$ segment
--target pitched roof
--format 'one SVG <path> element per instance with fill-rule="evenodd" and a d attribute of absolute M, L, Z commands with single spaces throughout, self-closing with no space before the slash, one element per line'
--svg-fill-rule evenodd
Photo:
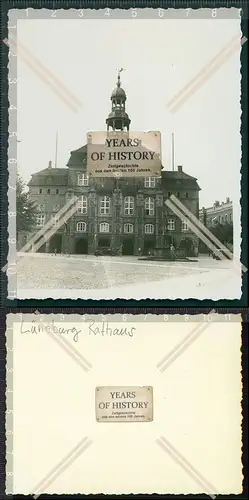
<path fill-rule="evenodd" d="M 87 144 L 85 144 L 85 145 L 75 150 L 73 150 L 70 152 L 71 154 L 74 153 L 87 153 Z"/>
<path fill-rule="evenodd" d="M 71 151 L 70 153 L 70 157 L 67 163 L 67 166 L 77 166 L 75 167 L 81 166 L 82 168 L 83 161 L 86 160 L 87 152 L 87 144 L 85 144 L 85 145 L 76 150 Z"/>
<path fill-rule="evenodd" d="M 51 176 L 57 184 L 61 185 L 65 185 L 67 184 L 68 174 L 68 168 L 54 168 L 48 167 L 31 175 L 31 180 L 27 183 L 28 186 L 32 185 L 36 185 L 38 186 L 42 184 L 42 179 L 46 184 L 48 183 L 44 180 Z"/>
<path fill-rule="evenodd" d="M 33 176 L 40 175 L 45 176 L 49 175 L 48 176 L 60 175 L 67 174 L 68 172 L 68 168 L 47 168 L 37 172 L 31 175 Z"/>
<path fill-rule="evenodd" d="M 177 189 L 177 185 L 179 185 L 179 190 L 183 185 L 189 188 L 200 190 L 201 190 L 195 177 L 189 175 L 182 171 L 172 171 L 162 170 L 161 174 L 162 176 L 162 187 L 166 188 L 170 188 L 171 186 L 175 189 Z"/>

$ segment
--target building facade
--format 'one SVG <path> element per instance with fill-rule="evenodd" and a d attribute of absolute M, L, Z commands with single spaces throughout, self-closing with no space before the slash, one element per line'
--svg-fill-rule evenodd
<path fill-rule="evenodd" d="M 166 206 L 165 202 L 173 193 L 197 218 L 199 214 L 199 193 L 200 189 L 196 178 L 192 177 L 184 172 L 182 166 L 178 166 L 176 171 L 167 171 L 162 169 L 160 178 L 149 177 L 145 178 L 89 178 L 87 174 L 87 144 L 71 152 L 66 168 L 53 168 L 50 161 L 48 168 L 34 174 L 28 184 L 30 199 L 36 203 L 38 212 L 36 232 L 43 227 L 52 217 L 56 230 L 57 218 L 57 213 L 73 195 L 79 198 L 79 206 L 77 210 L 63 226 L 58 229 L 53 236 L 40 247 L 39 251 L 64 253 L 69 254 L 93 254 L 98 250 L 110 248 L 120 255 L 140 255 L 153 253 L 155 249 L 167 248 L 172 244 L 177 248 L 185 248 L 187 255 L 198 255 L 198 238 L 189 230 L 187 222 L 180 219 Z M 111 111 L 106 121 L 107 129 L 120 130 L 129 130 L 131 120 L 126 111 L 126 93 L 121 87 L 119 74 L 118 82 L 111 96 Z M 33 234 L 18 234 L 18 250 Z"/>
<path fill-rule="evenodd" d="M 233 223 L 233 204 L 229 197 L 227 197 L 225 202 L 215 201 L 212 207 L 205 208 L 204 206 L 199 213 L 199 219 L 206 227 L 210 228 L 215 226 L 218 224 L 222 225 L 228 223 Z"/>

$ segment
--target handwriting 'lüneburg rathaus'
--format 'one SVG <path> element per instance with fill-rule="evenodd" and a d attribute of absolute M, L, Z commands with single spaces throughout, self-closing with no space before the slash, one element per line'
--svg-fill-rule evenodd
<path fill-rule="evenodd" d="M 178 166 L 176 171 L 162 170 L 160 178 L 149 177 L 145 178 L 93 178 L 89 181 L 87 173 L 87 144 L 76 150 L 72 151 L 66 168 L 53 168 L 51 161 L 47 168 L 32 175 L 29 185 L 30 199 L 36 203 L 38 212 L 36 232 L 45 225 L 47 221 L 53 217 L 56 225 L 56 214 L 67 202 L 74 195 L 79 198 L 79 206 L 77 210 L 65 224 L 56 231 L 53 236 L 38 250 L 44 252 L 54 252 L 70 254 L 93 254 L 97 251 L 111 250 L 120 255 L 137 255 L 153 253 L 156 248 L 167 248 L 172 244 L 177 248 L 183 248 L 189 256 L 198 255 L 198 238 L 189 230 L 187 222 L 180 219 L 166 206 L 165 202 L 173 193 L 198 219 L 199 211 L 199 187 L 196 179 L 184 172 L 182 166 Z M 106 121 L 108 131 L 111 126 L 113 130 L 129 129 L 131 120 L 125 110 L 126 94 L 120 84 L 120 76 L 111 97 L 112 105 L 111 111 Z M 19 249 L 32 235 L 23 233 L 18 235 L 18 245 Z"/>

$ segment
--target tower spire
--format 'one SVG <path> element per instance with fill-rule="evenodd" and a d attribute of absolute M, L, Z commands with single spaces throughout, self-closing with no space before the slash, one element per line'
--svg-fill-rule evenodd
<path fill-rule="evenodd" d="M 121 87 L 120 74 L 125 68 L 122 68 L 118 70 L 117 82 L 116 87 L 113 91 L 111 95 L 112 109 L 108 116 L 106 120 L 107 128 L 108 132 L 110 127 L 114 130 L 119 130 L 123 131 L 125 128 L 129 130 L 130 121 L 131 121 L 128 115 L 125 110 L 126 94 L 123 88 Z"/>
<path fill-rule="evenodd" d="M 117 83 L 117 87 L 121 88 L 119 87 L 121 87 L 120 74 L 123 70 L 124 72 L 124 68 L 122 68 L 118 70 L 118 75 L 117 79 L 118 77 Z"/>

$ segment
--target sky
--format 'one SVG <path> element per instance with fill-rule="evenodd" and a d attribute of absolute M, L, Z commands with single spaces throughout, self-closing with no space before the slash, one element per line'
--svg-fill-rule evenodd
<path fill-rule="evenodd" d="M 65 167 L 72 150 L 77 149 L 85 144 L 88 131 L 106 131 L 105 120 L 111 109 L 110 95 L 117 82 L 117 70 L 122 67 L 126 70 L 121 73 L 121 83 L 127 94 L 126 110 L 131 118 L 131 131 L 161 131 L 162 164 L 166 170 L 172 170 L 172 132 L 175 137 L 175 165 L 182 165 L 185 172 L 197 178 L 200 186 L 200 206 L 211 206 L 215 200 L 223 201 L 229 196 L 236 204 L 240 197 L 240 159 L 241 155 L 240 132 L 240 54 L 239 49 L 173 114 L 166 105 L 236 34 L 240 36 L 240 19 L 123 19 L 51 19 L 18 20 L 18 40 L 72 92 L 83 105 L 76 113 L 50 89 L 50 85 L 41 80 L 18 54 L 17 65 L 17 104 L 18 159 L 19 170 L 26 183 L 32 174 L 47 167 L 50 159 L 55 164 L 56 133 L 58 132 L 57 167 Z"/>

